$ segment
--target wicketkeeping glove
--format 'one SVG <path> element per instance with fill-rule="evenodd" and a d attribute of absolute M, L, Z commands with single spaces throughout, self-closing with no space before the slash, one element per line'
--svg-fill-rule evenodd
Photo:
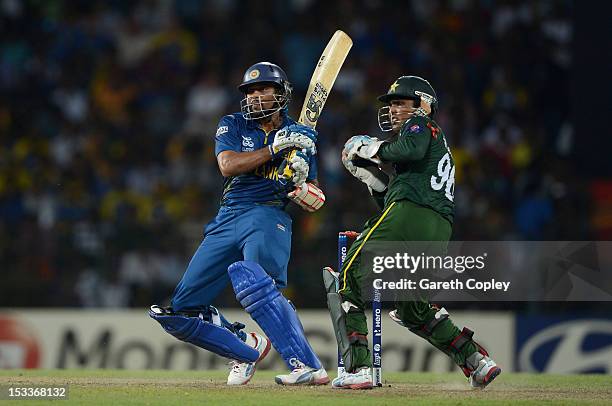
<path fill-rule="evenodd" d="M 348 160 L 354 160 L 358 158 L 366 159 L 378 164 L 382 163 L 380 159 L 375 157 L 380 147 L 385 141 L 379 139 L 375 137 L 371 137 L 366 135 L 358 135 L 352 137 L 344 144 L 343 155 L 346 153 Z"/>
<path fill-rule="evenodd" d="M 355 177 L 367 185 L 369 189 L 379 192 L 384 192 L 387 188 L 389 181 L 389 176 L 375 165 L 374 164 L 363 167 L 355 165 L 353 161 L 348 160 L 343 157 L 342 161 L 347 170 Z"/>
<path fill-rule="evenodd" d="M 316 153 L 316 149 L 315 145 L 317 134 L 315 130 L 309 127 L 299 124 L 292 124 L 277 131 L 273 143 L 269 146 L 271 154 L 274 157 L 283 150 L 294 149 L 305 150 L 306 154 L 313 155 Z"/>

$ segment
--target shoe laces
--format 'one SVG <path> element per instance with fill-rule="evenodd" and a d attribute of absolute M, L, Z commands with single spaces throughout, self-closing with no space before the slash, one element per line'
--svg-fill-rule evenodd
<path fill-rule="evenodd" d="M 363 376 L 371 376 L 371 372 L 370 368 L 361 368 L 357 373 L 358 375 Z"/>
<path fill-rule="evenodd" d="M 306 369 L 304 366 L 298 366 L 292 370 L 290 374 L 298 374 L 302 372 Z"/>
<path fill-rule="evenodd" d="M 243 367 L 243 363 L 240 362 L 235 360 L 233 360 L 229 362 L 230 368 L 232 373 L 240 373 Z"/>
<path fill-rule="evenodd" d="M 471 374 L 472 378 L 476 380 L 477 382 L 481 382 L 483 379 L 483 370 L 488 367 L 492 367 L 491 366 L 492 361 L 487 357 L 481 359 L 478 366 L 476 368 Z"/>

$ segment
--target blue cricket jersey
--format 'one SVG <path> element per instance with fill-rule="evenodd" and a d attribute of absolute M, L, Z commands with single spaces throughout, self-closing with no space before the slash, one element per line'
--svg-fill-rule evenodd
<path fill-rule="evenodd" d="M 283 157 L 279 157 L 260 166 L 250 173 L 225 178 L 221 206 L 241 206 L 255 204 L 263 204 L 284 207 L 290 202 L 286 194 L 294 187 L 280 183 L 278 177 L 278 168 L 282 161 Z M 255 151 L 273 143 L 277 130 L 272 130 L 269 134 L 260 128 L 256 120 L 246 120 L 240 112 L 222 117 L 218 125 L 215 138 L 215 155 L 227 150 L 239 152 Z M 308 180 L 314 180 L 317 176 L 317 164 L 314 156 L 310 158 Z M 284 113 L 281 128 L 297 123 Z"/>

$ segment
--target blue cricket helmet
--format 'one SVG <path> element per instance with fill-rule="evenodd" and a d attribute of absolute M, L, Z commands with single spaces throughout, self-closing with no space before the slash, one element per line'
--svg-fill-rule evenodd
<path fill-rule="evenodd" d="M 268 62 L 259 62 L 249 67 L 244 74 L 242 83 L 237 87 L 241 92 L 245 93 L 249 85 L 260 83 L 270 83 L 275 85 L 283 92 L 287 95 L 291 93 L 292 86 L 285 72 L 278 65 Z"/>
<path fill-rule="evenodd" d="M 285 115 L 288 109 L 288 105 L 291 99 L 292 86 L 288 79 L 286 74 L 278 65 L 268 62 L 259 62 L 249 67 L 245 73 L 242 82 L 237 88 L 246 96 L 241 101 L 241 110 L 244 118 L 248 120 L 260 119 L 271 115 L 278 111 L 282 111 Z M 249 86 L 260 83 L 267 84 L 271 84 L 279 90 L 274 96 L 274 105 L 270 108 L 264 109 L 261 96 L 254 98 L 246 95 Z"/>

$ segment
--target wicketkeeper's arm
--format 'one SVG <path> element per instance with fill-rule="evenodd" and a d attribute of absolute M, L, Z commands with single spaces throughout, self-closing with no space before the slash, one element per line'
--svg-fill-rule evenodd
<path fill-rule="evenodd" d="M 377 205 L 381 210 L 384 209 L 384 204 L 386 193 L 387 193 L 387 189 L 386 189 L 382 192 L 378 192 L 374 190 L 370 189 L 371 194 L 375 201 Z"/>
<path fill-rule="evenodd" d="M 394 141 L 381 145 L 376 155 L 384 162 L 402 162 L 420 160 L 424 157 L 428 149 L 431 139 L 431 131 L 427 128 L 420 128 L 418 133 L 412 133 L 405 129 Z"/>

